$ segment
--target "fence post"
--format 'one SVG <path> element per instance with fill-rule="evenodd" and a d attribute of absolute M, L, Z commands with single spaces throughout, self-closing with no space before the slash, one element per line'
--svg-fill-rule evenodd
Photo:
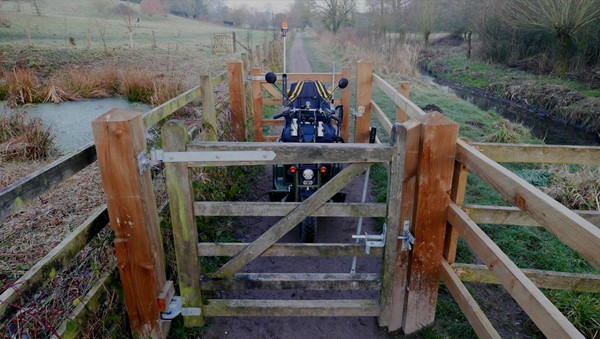
<path fill-rule="evenodd" d="M 414 233 L 415 241 L 410 262 L 410 271 L 408 279 L 408 287 L 403 328 L 405 334 L 409 335 L 433 323 L 435 316 L 438 286 L 447 220 L 447 212 L 450 198 L 448 193 L 452 187 L 452 179 L 459 125 L 438 112 L 417 118 L 423 123 L 421 139 L 421 148 L 418 171 L 416 209 L 414 224 Z"/>
<path fill-rule="evenodd" d="M 258 68 L 262 67 L 262 61 L 261 54 L 260 45 L 257 45 L 255 50 L 256 52 L 256 62 L 255 67 L 259 67 Z"/>
<path fill-rule="evenodd" d="M 243 73 L 241 73 L 245 76 L 247 76 L 250 65 L 249 56 L 248 58 L 248 53 L 241 53 L 241 57 L 243 65 Z"/>
<path fill-rule="evenodd" d="M 197 250 L 198 236 L 193 207 L 193 192 L 188 168 L 186 163 L 166 163 L 165 168 L 170 210 L 177 264 L 179 288 L 183 307 L 190 308 L 201 308 L 202 302 L 200 283 L 200 264 Z M 169 121 L 162 128 L 162 137 L 164 150 L 168 152 L 185 152 L 188 140 L 188 135 L 186 127 L 178 121 Z M 184 323 L 185 327 L 204 326 L 204 320 L 201 314 L 194 316 L 184 316 Z"/>
<path fill-rule="evenodd" d="M 454 169 L 452 181 L 452 187 L 450 195 L 450 199 L 459 206 L 463 206 L 465 195 L 467 182 L 468 172 L 467 168 L 460 162 L 456 161 L 454 165 Z M 443 255 L 450 264 L 454 263 L 456 259 L 456 253 L 459 235 L 457 231 L 453 228 L 451 224 L 447 223 Z"/>
<path fill-rule="evenodd" d="M 397 263 L 397 251 L 402 249 L 397 247 L 398 241 L 398 235 L 402 224 L 401 219 L 401 201 L 403 193 L 403 182 L 407 129 L 401 124 L 395 124 L 392 129 L 391 137 L 390 137 L 394 150 L 389 168 L 388 193 L 388 206 L 386 220 L 386 226 L 387 228 L 382 269 L 382 289 L 380 299 L 380 305 L 379 326 L 388 326 L 391 315 L 394 306 L 393 299 L 394 291 L 397 287 L 396 275 Z"/>
<path fill-rule="evenodd" d="M 245 126 L 246 118 L 246 110 L 243 74 L 243 66 L 241 61 L 233 61 L 228 63 L 228 78 L 231 113 L 231 123 L 232 133 L 236 141 L 246 141 L 246 136 Z"/>
<path fill-rule="evenodd" d="M 372 96 L 372 62 L 365 60 L 360 60 L 357 66 L 356 89 L 356 111 L 364 111 L 363 116 L 357 119 L 355 129 L 355 143 L 365 143 L 369 141 L 370 127 L 370 112 Z"/>
<path fill-rule="evenodd" d="M 342 128 L 341 134 L 342 138 L 347 142 L 349 141 L 350 115 L 351 116 L 350 110 L 351 108 L 351 91 L 350 86 L 342 90 L 341 102 L 344 108 L 344 114 L 342 122 L 343 130 Z M 351 67 L 343 67 L 342 70 L 342 77 L 347 78 L 349 81 L 351 78 Z M 334 87 L 338 84 L 332 84 L 332 88 L 336 88 Z"/>
<path fill-rule="evenodd" d="M 405 156 L 404 163 L 404 172 L 402 178 L 403 183 L 400 210 L 400 226 L 403 230 L 404 221 L 408 221 L 411 226 L 411 231 L 414 235 L 414 212 L 417 188 L 418 171 L 422 128 L 422 124 L 415 120 L 411 120 L 403 124 L 406 129 Z M 402 244 L 400 241 L 397 246 L 396 259 L 396 268 L 392 298 L 392 303 L 390 316 L 388 324 L 380 321 L 380 326 L 387 326 L 389 331 L 396 331 L 402 327 L 404 314 L 404 308 L 406 297 L 406 291 L 409 265 L 411 256 L 411 251 L 401 251 Z"/>
<path fill-rule="evenodd" d="M 408 99 L 409 98 L 410 86 L 409 82 L 401 82 L 399 86 L 399 90 L 402 95 Z M 408 120 L 408 117 L 406 113 L 402 108 L 398 107 L 397 109 L 397 113 L 396 120 L 400 122 L 404 122 Z"/>
<path fill-rule="evenodd" d="M 232 32 L 232 37 L 233 51 L 235 54 L 236 50 L 236 43 L 237 45 L 236 38 L 236 33 L 234 32 Z"/>
<path fill-rule="evenodd" d="M 140 173 L 137 159 L 139 154 L 146 151 L 145 133 L 141 113 L 124 109 L 112 109 L 94 120 L 92 124 L 100 171 L 111 225 L 115 233 L 114 243 L 126 306 L 132 332 L 141 338 L 154 337 L 162 337 L 163 333 L 160 322 L 158 296 L 166 282 L 164 255 L 158 223 L 158 217 L 150 172 Z"/>
<path fill-rule="evenodd" d="M 262 128 L 262 94 L 261 81 L 252 79 L 252 84 L 253 111 L 254 134 L 254 138 L 256 142 L 260 142 L 264 141 L 263 137 Z M 259 68 L 253 68 L 251 74 L 253 78 L 261 76 L 261 72 Z"/>
<path fill-rule="evenodd" d="M 200 85 L 202 89 L 202 103 L 204 124 L 203 125 L 203 129 L 205 132 L 205 141 L 217 141 L 217 121 L 213 87 L 211 77 L 207 75 L 200 75 Z"/>

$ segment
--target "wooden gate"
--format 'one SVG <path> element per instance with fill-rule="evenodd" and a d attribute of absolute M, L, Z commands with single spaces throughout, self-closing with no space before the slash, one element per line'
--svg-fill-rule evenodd
<path fill-rule="evenodd" d="M 277 143 L 187 143 L 187 133 L 184 126 L 176 122 L 169 122 L 163 128 L 164 159 L 165 163 L 179 274 L 179 282 L 183 308 L 198 310 L 184 315 L 186 326 L 199 326 L 203 324 L 203 317 L 235 316 L 378 316 L 383 323 L 389 317 L 396 269 L 396 254 L 400 225 L 400 212 L 406 129 L 401 125 L 394 126 L 392 144 L 299 144 Z M 346 163 L 347 167 L 302 203 L 208 202 L 193 202 L 189 172 L 189 166 L 221 166 L 326 163 Z M 276 242 L 304 219 L 310 216 L 343 216 L 386 217 L 385 248 L 374 248 L 366 255 L 364 245 L 352 243 L 326 244 L 281 244 Z M 361 256 L 365 255 L 383 257 L 382 274 L 311 274 L 307 273 L 289 274 L 262 273 L 245 274 L 239 273 L 244 266 L 260 256 Z M 195 216 L 282 216 L 279 221 L 252 243 L 198 243 Z M 207 289 L 249 288 L 322 290 L 373 289 L 382 291 L 379 300 L 255 300 L 217 299 L 202 301 L 201 291 Z M 389 169 L 390 180 L 387 204 L 355 203 L 328 203 L 332 196 L 374 163 L 384 163 Z M 206 280 L 200 281 L 201 268 L 197 261 L 199 256 L 225 256 L 233 257 Z"/>

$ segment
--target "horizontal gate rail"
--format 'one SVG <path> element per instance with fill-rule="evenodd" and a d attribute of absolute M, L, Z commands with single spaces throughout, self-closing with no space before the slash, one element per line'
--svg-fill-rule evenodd
<path fill-rule="evenodd" d="M 194 212 L 196 216 L 285 216 L 302 203 L 279 202 L 194 202 Z M 326 203 L 310 215 L 320 217 L 386 217 L 386 204 L 380 203 Z"/>
<path fill-rule="evenodd" d="M 188 157 L 194 157 L 188 152 L 251 152 L 255 151 L 264 152 L 275 152 L 275 158 L 271 160 L 237 160 L 211 161 L 210 166 L 266 165 L 272 164 L 319 163 L 368 163 L 387 162 L 391 161 L 393 149 L 389 144 L 362 144 L 292 143 L 246 143 L 224 142 L 211 143 L 191 142 L 187 144 Z M 196 159 L 187 161 L 189 166 L 202 166 Z M 166 159 L 169 153 L 164 153 Z"/>
<path fill-rule="evenodd" d="M 465 205 L 463 207 L 471 219 L 478 224 L 510 225 L 529 226 L 543 226 L 535 220 L 526 212 L 517 207 L 507 206 L 470 205 Z M 600 211 L 573 210 L 572 211 L 597 227 L 600 227 Z"/>
<path fill-rule="evenodd" d="M 383 248 L 371 248 L 369 254 L 365 253 L 365 248 L 364 244 L 349 243 L 311 244 L 307 243 L 301 244 L 289 243 L 291 244 L 279 243 L 275 243 L 271 247 L 261 254 L 261 256 L 313 256 L 336 257 L 348 257 L 361 256 L 382 257 L 383 253 Z M 197 251 L 199 256 L 235 256 L 247 247 L 251 243 L 199 243 Z"/>
<path fill-rule="evenodd" d="M 342 316 L 378 316 L 380 312 L 377 300 L 252 300 L 224 299 L 222 300 L 208 300 L 208 304 L 203 307 L 203 314 L 208 317 L 233 316 L 317 316 L 321 317 Z"/>
<path fill-rule="evenodd" d="M 381 279 L 380 274 L 370 273 L 357 273 L 353 274 L 343 273 L 239 273 L 227 280 L 208 280 L 200 282 L 202 290 L 227 290 L 260 289 L 287 290 L 292 289 L 315 290 L 377 290 L 381 289 Z"/>

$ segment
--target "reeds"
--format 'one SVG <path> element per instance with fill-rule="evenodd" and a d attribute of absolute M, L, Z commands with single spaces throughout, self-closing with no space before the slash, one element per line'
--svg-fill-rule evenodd
<path fill-rule="evenodd" d="M 154 105 L 158 105 L 174 97 L 182 91 L 182 82 L 175 79 L 159 75 L 143 70 L 119 70 L 112 67 L 100 70 L 70 70 L 50 78 L 44 85 L 31 69 L 17 69 L 0 75 L 0 98 L 8 101 L 11 106 L 15 107 L 19 105 L 44 102 L 50 102 L 59 103 L 63 101 L 74 101 L 84 99 L 92 99 L 103 98 L 121 95 L 134 102 L 142 102 Z"/>
<path fill-rule="evenodd" d="M 482 142 L 499 143 L 520 143 L 520 137 L 525 136 L 530 137 L 530 132 L 527 128 L 520 124 L 515 124 L 506 119 L 502 119 L 492 124 L 493 132 L 489 134 L 481 139 Z"/>
<path fill-rule="evenodd" d="M 579 210 L 596 210 L 600 211 L 600 167 L 582 166 L 575 171 L 570 170 L 569 166 L 552 166 L 549 171 L 554 175 L 551 184 L 545 190 L 546 193 L 562 204 L 572 209 Z"/>
<path fill-rule="evenodd" d="M 49 157 L 54 147 L 54 136 L 50 127 L 45 126 L 40 118 L 31 117 L 25 112 L 17 110 L 15 113 L 8 113 L 4 112 L 0 117 L 0 160 L 28 160 L 45 159 Z"/>

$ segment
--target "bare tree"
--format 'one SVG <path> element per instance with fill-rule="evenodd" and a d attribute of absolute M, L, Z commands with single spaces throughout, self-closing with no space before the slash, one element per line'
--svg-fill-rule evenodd
<path fill-rule="evenodd" d="M 532 29 L 555 34 L 560 44 L 560 50 L 561 60 L 557 71 L 560 75 L 564 75 L 568 67 L 569 57 L 569 52 L 576 42 L 575 39 L 575 34 L 583 28 L 593 22 L 600 17 L 600 0 L 513 0 L 504 2 L 503 15 L 507 21 L 515 27 L 519 28 Z"/>
<path fill-rule="evenodd" d="M 106 35 L 106 28 L 108 20 L 109 19 L 105 19 L 101 22 L 100 20 L 96 20 L 96 24 L 103 44 L 105 54 L 108 54 L 108 50 L 106 42 L 105 33 Z"/>
<path fill-rule="evenodd" d="M 316 0 L 314 7 L 321 18 L 326 28 L 335 34 L 340 28 L 351 23 L 352 19 L 352 16 L 356 10 L 356 0 Z"/>
<path fill-rule="evenodd" d="M 117 12 L 119 16 L 121 16 L 123 23 L 127 30 L 129 38 L 129 47 L 133 49 L 133 34 L 136 24 L 133 19 L 134 11 L 130 5 L 130 0 L 126 0 L 124 4 L 120 3 L 123 1 L 119 1 L 119 3 L 117 6 Z M 113 0 L 113 3 L 116 3 L 116 0 Z"/>
<path fill-rule="evenodd" d="M 424 44 L 424 48 L 427 49 L 429 48 L 429 39 L 431 34 L 435 28 L 438 20 L 441 9 L 441 2 L 438 0 L 420 0 L 413 2 L 415 13 L 414 19 L 416 20 L 416 25 L 419 31 L 423 34 Z"/>
<path fill-rule="evenodd" d="M 38 17 L 42 15 L 42 13 L 44 2 L 43 0 L 30 0 L 31 4 L 35 11 Z"/>

